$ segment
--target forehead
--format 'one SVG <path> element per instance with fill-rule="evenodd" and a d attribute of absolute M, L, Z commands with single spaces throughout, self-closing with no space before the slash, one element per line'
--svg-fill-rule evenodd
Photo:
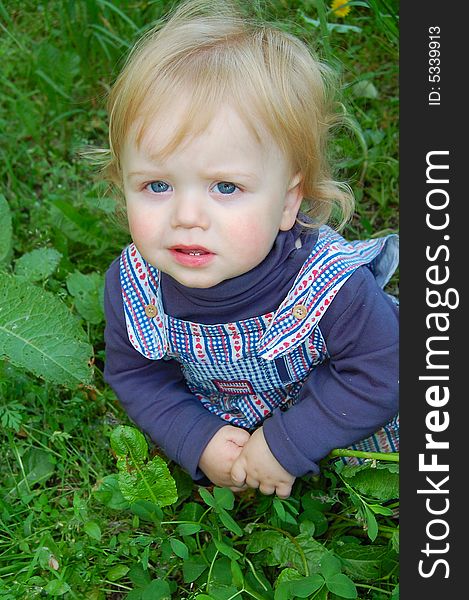
<path fill-rule="evenodd" d="M 165 161 L 171 156 L 182 152 L 188 147 L 198 150 L 205 157 L 212 154 L 211 158 L 228 158 L 232 153 L 239 157 L 245 153 L 252 159 L 254 155 L 279 154 L 280 150 L 265 128 L 257 120 L 255 125 L 235 108 L 229 104 L 222 104 L 210 110 L 194 113 L 187 101 L 180 101 L 167 106 L 155 114 L 148 112 L 138 118 L 131 129 L 128 142 L 150 158 L 158 162 Z"/>

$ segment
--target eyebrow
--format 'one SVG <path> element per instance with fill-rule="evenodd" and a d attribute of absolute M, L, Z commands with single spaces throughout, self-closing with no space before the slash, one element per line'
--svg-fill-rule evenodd
<path fill-rule="evenodd" d="M 202 176 L 207 179 L 223 181 L 235 181 L 241 179 L 246 179 L 252 181 L 258 181 L 259 177 L 255 173 L 247 172 L 231 172 L 227 171 L 219 171 L 202 173 Z M 141 171 L 133 171 L 127 174 L 127 178 L 131 179 L 143 177 L 146 178 L 155 176 L 159 169 L 155 168 Z"/>

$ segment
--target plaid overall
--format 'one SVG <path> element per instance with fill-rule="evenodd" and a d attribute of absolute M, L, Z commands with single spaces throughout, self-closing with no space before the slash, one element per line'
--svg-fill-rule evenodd
<path fill-rule="evenodd" d="M 359 266 L 367 264 L 381 287 L 387 283 L 398 264 L 398 238 L 394 235 L 372 240 L 348 242 L 326 225 L 319 229 L 318 240 L 299 272 L 289 293 L 275 312 L 232 323 L 208 325 L 176 319 L 164 313 L 161 295 L 158 270 L 144 260 L 133 243 L 123 250 L 120 262 L 120 273 L 123 301 L 129 340 L 135 349 L 150 360 L 174 359 L 180 363 L 187 385 L 207 410 L 229 423 L 251 431 L 257 427 L 276 409 L 285 410 L 297 401 L 305 377 L 314 376 L 314 368 L 328 358 L 328 351 L 319 327 L 320 320 L 341 287 Z M 398 415 L 392 421 L 368 438 L 353 445 L 354 449 L 384 452 L 398 451 Z"/>

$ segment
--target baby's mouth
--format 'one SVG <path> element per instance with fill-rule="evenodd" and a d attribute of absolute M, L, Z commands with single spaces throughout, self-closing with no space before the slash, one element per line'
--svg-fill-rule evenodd
<path fill-rule="evenodd" d="M 191 256 L 201 256 L 207 254 L 213 254 L 205 248 L 198 246 L 175 246 L 171 248 L 172 251 Z"/>

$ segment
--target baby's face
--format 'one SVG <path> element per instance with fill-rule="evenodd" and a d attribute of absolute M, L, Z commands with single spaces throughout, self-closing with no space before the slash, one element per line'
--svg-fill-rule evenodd
<path fill-rule="evenodd" d="M 144 258 L 151 264 L 186 286 L 196 288 L 207 288 L 244 273 L 258 265 L 268 254 L 279 231 L 290 229 L 294 224 L 301 199 L 297 177 L 292 177 L 288 162 L 277 145 L 266 135 L 261 144 L 243 122 L 236 111 L 226 105 L 217 112 L 207 128 L 200 135 L 188 137 L 170 156 L 162 158 L 160 152 L 172 138 L 177 124 L 178 107 L 176 102 L 170 113 L 153 122 L 138 146 L 130 134 L 124 149 L 121 162 L 129 225 L 133 241 Z"/>

